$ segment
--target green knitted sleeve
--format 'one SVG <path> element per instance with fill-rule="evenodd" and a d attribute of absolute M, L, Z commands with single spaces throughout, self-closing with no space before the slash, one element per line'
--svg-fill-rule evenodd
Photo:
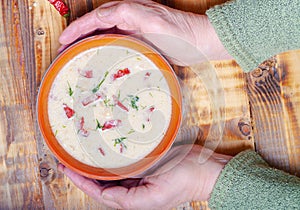
<path fill-rule="evenodd" d="M 300 0 L 237 0 L 225 3 L 225 4 L 216 6 L 210 9 L 206 12 L 220 39 L 223 44 L 228 51 L 236 60 L 245 72 L 248 72 L 254 69 L 265 60 L 278 53 L 294 49 L 300 48 Z"/>
<path fill-rule="evenodd" d="M 209 201 L 209 205 L 211 209 L 300 209 L 300 178 L 288 174 L 282 171 L 269 167 L 267 164 L 256 152 L 248 150 L 240 153 L 227 164 L 221 173 L 214 188 Z"/>

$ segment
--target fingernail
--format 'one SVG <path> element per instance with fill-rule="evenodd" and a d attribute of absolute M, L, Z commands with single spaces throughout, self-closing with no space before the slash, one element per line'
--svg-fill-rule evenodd
<path fill-rule="evenodd" d="M 114 197 L 110 194 L 104 192 L 102 195 L 103 199 L 106 200 L 114 201 Z"/>
<path fill-rule="evenodd" d="M 101 17 L 109 16 L 111 13 L 111 8 L 99 8 L 98 11 L 98 16 Z"/>

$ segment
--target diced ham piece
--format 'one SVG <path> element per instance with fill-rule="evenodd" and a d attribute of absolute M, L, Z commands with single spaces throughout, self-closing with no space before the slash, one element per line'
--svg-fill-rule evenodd
<path fill-rule="evenodd" d="M 74 116 L 75 112 L 74 110 L 70 108 L 67 104 L 64 103 L 63 106 L 65 113 L 67 117 L 68 118 L 72 118 Z"/>
<path fill-rule="evenodd" d="M 79 74 L 84 77 L 89 78 L 93 78 L 93 71 L 91 70 L 84 70 L 78 69 Z"/>
<path fill-rule="evenodd" d="M 106 130 L 120 126 L 122 122 L 120 122 L 122 121 L 118 119 L 116 120 L 110 120 L 105 122 L 102 128 L 103 131 Z"/>
<path fill-rule="evenodd" d="M 91 95 L 82 100 L 82 105 L 85 106 L 86 106 L 102 98 L 102 95 L 100 93 L 96 93 L 96 94 Z"/>
<path fill-rule="evenodd" d="M 118 98 L 114 95 L 112 96 L 115 104 L 119 107 L 127 112 L 130 110 L 125 106 L 125 105 L 120 102 Z"/>

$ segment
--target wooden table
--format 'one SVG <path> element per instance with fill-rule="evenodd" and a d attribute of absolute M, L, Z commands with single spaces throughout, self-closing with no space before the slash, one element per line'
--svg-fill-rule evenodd
<path fill-rule="evenodd" d="M 86 196 L 73 185 L 70 181 L 57 171 L 55 160 L 45 145 L 38 128 L 36 117 L 36 99 L 41 79 L 52 60 L 56 57 L 59 46 L 58 37 L 67 24 L 66 19 L 62 18 L 46 0 L 4 0 L 0 2 L 1 11 L 0 40 L 1 64 L 0 106 L 0 209 L 29 209 L 33 208 L 46 209 L 97 209 L 107 209 Z M 218 146 L 217 151 L 229 154 L 235 154 L 244 149 L 254 148 L 273 166 L 300 176 L 300 97 L 300 51 L 293 51 L 277 55 L 252 73 L 244 74 L 234 61 L 226 61 L 212 62 L 216 69 L 217 74 L 224 89 L 225 106 L 221 107 L 225 114 L 225 128 L 222 143 Z M 198 136 L 198 143 L 213 141 L 213 139 L 206 139 L 209 128 L 212 122 L 211 111 L 207 111 L 207 100 L 209 100 L 206 89 L 184 70 L 180 71 L 174 68 L 187 85 L 199 91 L 192 106 L 197 120 L 195 123 L 200 127 L 201 131 Z M 201 13 L 214 4 L 225 2 L 225 0 L 208 1 L 186 0 L 157 1 L 183 10 Z M 71 9 L 70 22 L 103 3 L 110 0 L 66 0 Z M 193 203 L 194 208 L 206 208 L 206 203 Z"/>

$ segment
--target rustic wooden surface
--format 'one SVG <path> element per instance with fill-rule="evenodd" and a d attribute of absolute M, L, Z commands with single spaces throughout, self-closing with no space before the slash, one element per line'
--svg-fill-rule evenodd
<path fill-rule="evenodd" d="M 71 21 L 109 0 L 66 0 L 71 9 L 71 16 L 68 22 L 57 13 L 47 0 L 4 0 L 0 2 L 1 11 L 0 18 L 2 22 L 0 26 L 0 74 L 1 78 L 0 91 L 0 209 L 108 209 L 86 196 L 80 191 L 66 178 L 56 170 L 56 162 L 44 143 L 37 125 L 35 107 L 37 93 L 42 77 L 50 63 L 55 57 L 59 48 L 58 37 L 67 24 Z M 224 90 L 225 103 L 224 107 L 220 107 L 225 117 L 225 127 L 223 140 L 218 147 L 217 151 L 229 154 L 235 154 L 244 149 L 255 148 L 271 165 L 300 176 L 300 107 L 300 86 L 298 81 L 300 77 L 300 50 L 279 54 L 251 74 L 244 74 L 234 61 L 212 62 Z M 204 144 L 212 121 L 209 93 L 205 85 L 185 69 L 174 68 L 188 89 L 199 91 L 192 95 L 194 103 L 190 105 L 194 115 L 188 119 L 188 123 L 199 126 L 201 130 L 198 137 L 198 143 Z M 212 5 L 222 3 L 226 0 L 203 1 L 189 0 L 162 0 L 158 2 L 183 10 L 202 13 Z M 206 202 L 190 204 L 194 209 L 206 209 Z M 208 139 L 208 147 L 212 143 L 214 139 Z"/>

